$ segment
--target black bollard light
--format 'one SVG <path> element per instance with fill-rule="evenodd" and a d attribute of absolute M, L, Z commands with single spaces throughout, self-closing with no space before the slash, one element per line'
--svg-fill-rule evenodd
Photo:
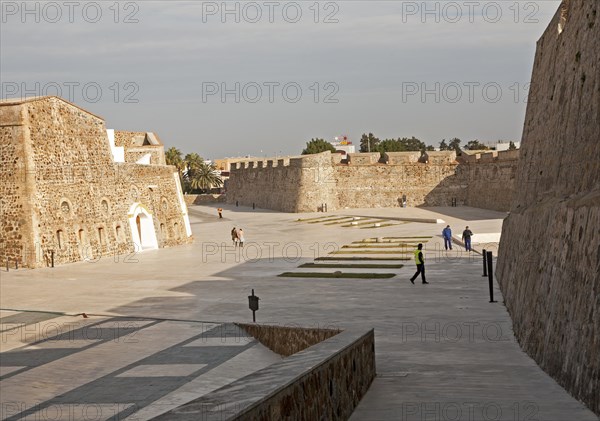
<path fill-rule="evenodd" d="M 492 252 L 488 250 L 487 255 L 487 267 L 488 273 L 489 287 L 490 301 L 488 302 L 492 303 L 497 302 L 494 300 L 493 291 L 493 267 Z"/>
<path fill-rule="evenodd" d="M 6 271 L 9 272 L 9 262 L 10 260 L 7 256 L 6 263 Z"/>
<path fill-rule="evenodd" d="M 52 250 L 51 253 L 51 267 L 54 268 L 54 250 Z"/>
<path fill-rule="evenodd" d="M 483 277 L 487 277 L 487 257 L 486 250 L 484 249 L 482 250 L 483 264 Z"/>
<path fill-rule="evenodd" d="M 254 295 L 254 289 L 252 289 L 252 295 L 248 296 L 249 304 L 249 309 L 252 311 L 253 315 L 253 322 L 256 322 L 255 312 L 259 309 L 259 297 Z"/>

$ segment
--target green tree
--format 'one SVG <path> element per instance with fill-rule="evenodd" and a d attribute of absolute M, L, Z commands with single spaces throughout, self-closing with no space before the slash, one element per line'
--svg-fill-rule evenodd
<path fill-rule="evenodd" d="M 435 151 L 435 147 L 431 145 L 428 145 L 426 148 L 427 151 Z"/>
<path fill-rule="evenodd" d="M 413 136 L 411 138 L 407 138 L 397 139 L 400 144 L 402 148 L 401 150 L 406 151 L 423 151 L 427 148 L 426 147 L 425 143 L 421 141 Z"/>
<path fill-rule="evenodd" d="M 193 173 L 190 175 L 189 180 L 191 188 L 195 190 L 200 190 L 204 192 L 213 188 L 222 187 L 223 183 L 220 175 L 218 174 L 216 166 L 213 164 L 209 164 L 205 162 L 201 162 L 197 167 L 194 167 Z"/>
<path fill-rule="evenodd" d="M 361 136 L 360 145 L 360 152 L 372 152 L 377 151 L 379 150 L 378 146 L 380 142 L 380 139 L 375 137 L 372 132 L 368 134 L 364 134 Z"/>
<path fill-rule="evenodd" d="M 307 142 L 306 147 L 302 152 L 302 155 L 313 154 L 322 153 L 320 152 L 328 151 L 335 152 L 336 150 L 334 146 L 331 143 L 319 138 L 314 138 L 309 142 Z"/>
<path fill-rule="evenodd" d="M 461 154 L 461 150 L 460 146 L 461 140 L 458 138 L 454 138 L 450 140 L 448 144 L 449 149 L 447 150 L 454 150 L 458 156 L 459 155 Z"/>
<path fill-rule="evenodd" d="M 386 139 L 384 140 L 379 142 L 377 148 L 378 151 L 382 154 L 386 152 L 396 152 L 403 151 L 402 146 L 398 141 L 399 140 L 391 139 Z"/>
<path fill-rule="evenodd" d="M 439 149 L 440 151 L 444 151 L 451 150 L 451 149 L 447 143 L 446 142 L 444 138 L 440 143 L 439 145 Z"/>
<path fill-rule="evenodd" d="M 189 153 L 185 156 L 184 160 L 187 171 L 192 173 L 198 169 L 204 162 L 203 158 L 198 154 L 196 153 Z"/>
<path fill-rule="evenodd" d="M 165 153 L 166 164 L 168 165 L 172 165 L 174 166 L 179 170 L 183 169 L 183 165 L 182 154 L 181 152 L 178 148 L 174 147 L 170 147 Z"/>
<path fill-rule="evenodd" d="M 177 170 L 182 188 L 184 192 L 188 192 L 187 191 L 185 183 L 185 179 L 183 175 L 183 172 L 185 168 L 185 163 L 181 156 L 182 154 L 178 148 L 174 147 L 170 147 L 165 153 L 166 164 L 175 166 Z"/>
<path fill-rule="evenodd" d="M 481 143 L 477 140 L 472 140 L 467 143 L 466 148 L 468 150 L 488 150 L 489 148 L 485 145 Z"/>
<path fill-rule="evenodd" d="M 518 149 L 517 148 L 514 142 L 512 141 L 510 141 L 509 144 L 509 148 L 507 149 L 512 150 Z"/>

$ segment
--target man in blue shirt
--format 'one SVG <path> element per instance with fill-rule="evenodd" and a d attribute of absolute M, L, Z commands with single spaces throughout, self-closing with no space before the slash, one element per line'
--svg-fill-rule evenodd
<path fill-rule="evenodd" d="M 442 231 L 442 235 L 444 239 L 444 242 L 445 250 L 449 250 L 448 249 L 452 250 L 452 233 L 451 229 L 449 225 L 447 225 L 447 227 Z"/>

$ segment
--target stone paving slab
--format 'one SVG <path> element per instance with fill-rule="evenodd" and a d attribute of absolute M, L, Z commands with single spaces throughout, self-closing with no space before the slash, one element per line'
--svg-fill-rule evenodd
<path fill-rule="evenodd" d="M 512 333 L 512 325 L 496 285 L 494 291 L 498 303 L 489 304 L 487 281 L 481 275 L 481 256 L 458 250 L 445 254 L 441 237 L 442 224 L 409 223 L 383 229 L 381 236 L 434 236 L 424 245 L 429 285 L 411 285 L 407 278 L 415 271 L 411 261 L 406 262 L 395 278 L 387 280 L 285 279 L 276 277 L 279 273 L 298 270 L 297 266 L 328 254 L 333 248 L 374 236 L 374 232 L 293 222 L 297 219 L 324 216 L 321 212 L 301 215 L 222 205 L 227 221 L 205 218 L 204 223 L 192 225 L 197 239 L 194 244 L 140 253 L 133 264 L 115 260 L 113 256 L 93 264 L 83 262 L 49 269 L 0 273 L 0 308 L 97 314 L 216 322 L 252 320 L 247 298 L 252 288 L 261 299 L 257 319 L 262 323 L 314 327 L 340 327 L 375 328 L 378 377 L 353 415 L 356 420 L 474 419 L 464 410 L 458 418 L 452 418 L 449 409 L 472 405 L 490 419 L 495 419 L 491 411 L 499 405 L 503 414 L 496 419 L 542 420 L 598 420 L 596 416 L 569 395 L 522 352 Z M 337 214 L 444 219 L 457 232 L 468 225 L 476 232 L 500 232 L 503 213 L 461 207 L 428 209 L 407 208 L 343 210 Z M 77 377 L 74 371 L 52 370 L 55 364 L 35 354 L 41 365 L 30 370 L 55 374 L 54 380 L 37 383 L 38 377 L 16 371 L 6 379 L 11 396 L 27 395 L 33 383 L 71 390 L 69 375 Z M 115 382 L 110 372 L 96 386 L 78 387 L 69 399 L 85 402 L 86 394 L 101 396 L 104 390 L 128 390 L 133 384 Z M 249 247 L 242 251 L 230 247 L 229 232 L 234 225 L 244 228 Z M 85 376 L 104 374 L 93 352 L 81 363 Z M 175 323 L 152 337 L 176 338 L 185 332 Z M 183 383 L 158 382 L 161 389 L 173 392 L 194 380 Z M 184 354 L 179 358 L 168 357 L 170 362 L 180 364 L 200 364 Z M 212 206 L 194 206 L 202 213 L 211 214 L 216 210 Z M 103 355 L 121 355 L 117 346 Z M 140 397 L 146 408 L 154 401 Z M 150 358 L 143 364 L 159 364 Z M 4 351 L 0 356 L 0 365 L 4 365 Z M 10 366 L 20 366 L 19 361 L 11 361 Z M 190 211 L 192 222 L 199 222 Z"/>

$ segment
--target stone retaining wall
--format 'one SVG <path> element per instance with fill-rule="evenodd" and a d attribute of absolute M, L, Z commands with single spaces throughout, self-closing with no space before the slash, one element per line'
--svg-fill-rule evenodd
<path fill-rule="evenodd" d="M 188 206 L 193 205 L 197 205 L 209 203 L 225 203 L 226 199 L 225 194 L 185 194 L 184 197 L 185 201 Z"/>
<path fill-rule="evenodd" d="M 279 362 L 155 418 L 155 420 L 171 421 L 190 420 L 242 420 L 247 421 L 280 420 L 347 420 L 368 389 L 375 376 L 375 364 L 374 331 L 367 332 L 345 331 L 293 355 Z"/>

